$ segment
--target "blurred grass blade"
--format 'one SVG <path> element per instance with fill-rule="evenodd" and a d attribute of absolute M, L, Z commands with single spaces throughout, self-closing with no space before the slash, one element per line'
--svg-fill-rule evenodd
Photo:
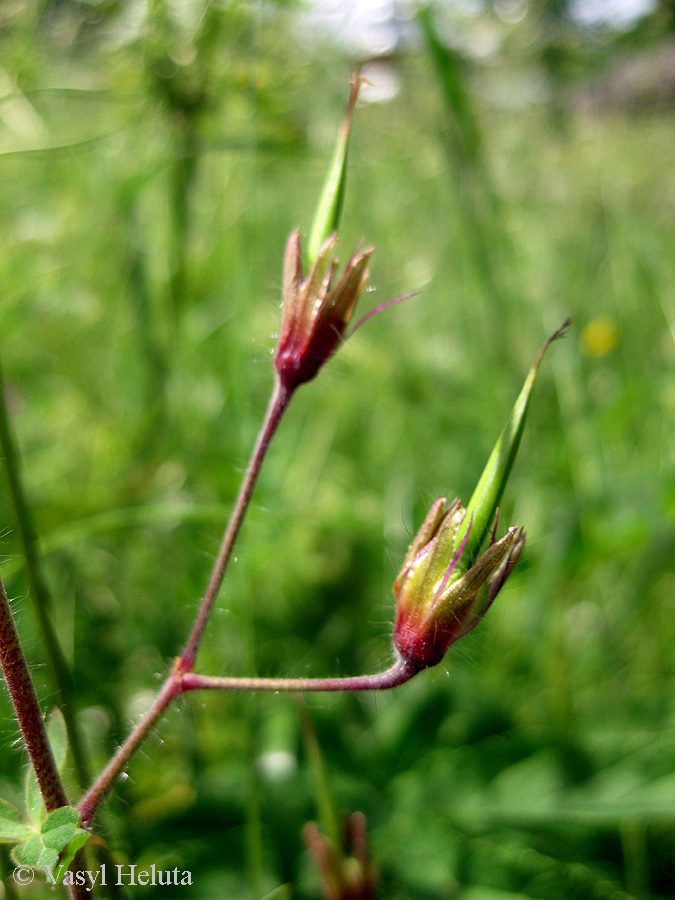
<path fill-rule="evenodd" d="M 532 392 L 541 363 L 548 346 L 554 341 L 564 336 L 571 322 L 568 318 L 545 342 L 527 376 L 522 389 L 484 469 L 477 486 L 466 508 L 465 518 L 456 538 L 455 549 L 459 547 L 471 525 L 471 529 L 465 549 L 468 559 L 474 558 L 478 552 L 493 518 L 507 481 L 518 450 L 525 424 Z"/>
<path fill-rule="evenodd" d="M 419 12 L 417 18 L 421 28 L 428 56 L 433 66 L 444 103 L 444 134 L 448 151 L 454 163 L 464 178 L 459 193 L 466 206 L 464 210 L 465 217 L 471 217 L 473 227 L 484 232 L 482 238 L 490 238 L 492 230 L 499 231 L 499 222 L 495 221 L 499 211 L 499 201 L 489 172 L 484 150 L 482 135 L 475 109 L 474 101 L 467 87 L 468 76 L 464 69 L 464 61 L 459 54 L 443 42 L 436 27 L 430 7 L 423 7 Z"/>
<path fill-rule="evenodd" d="M 259 787 L 256 773 L 253 743 L 249 740 L 248 779 L 245 808 L 245 858 L 247 874 L 251 896 L 260 896 L 263 888 L 263 859 L 262 828 L 260 804 Z"/>
<path fill-rule="evenodd" d="M 352 77 L 350 84 L 350 96 L 347 110 L 325 183 L 317 206 L 309 238 L 306 263 L 308 267 L 312 265 L 325 241 L 337 230 L 342 209 L 346 177 L 347 157 L 351 120 L 361 83 L 357 70 Z"/>
<path fill-rule="evenodd" d="M 313 723 L 308 712 L 304 710 L 303 719 L 303 736 L 314 783 L 315 797 L 319 819 L 323 832 L 333 843 L 336 853 L 342 855 L 342 843 L 340 827 L 328 781 L 319 743 Z"/>
<path fill-rule="evenodd" d="M 441 88 L 449 125 L 451 129 L 456 152 L 460 154 L 462 164 L 478 168 L 482 165 L 482 145 L 480 133 L 472 109 L 472 102 L 465 87 L 465 80 L 459 57 L 442 42 L 433 19 L 431 9 L 427 6 L 420 10 L 417 17 L 420 24 L 428 55 L 433 65 Z"/>
<path fill-rule="evenodd" d="M 261 900 L 290 900 L 292 893 L 290 884 L 286 884 L 280 886 L 264 896 Z"/>
<path fill-rule="evenodd" d="M 90 541 L 100 535 L 137 528 L 151 527 L 170 527 L 189 523 L 226 525 L 231 508 L 224 504 L 198 504 L 190 505 L 169 500 L 155 504 L 149 503 L 112 509 L 68 522 L 42 537 L 41 546 L 43 557 L 60 550 L 71 548 L 78 543 Z M 25 567 L 24 559 L 18 556 L 3 562 L 3 580 L 7 582 Z"/>
<path fill-rule="evenodd" d="M 476 111 L 476 104 L 469 88 L 469 68 L 461 53 L 444 43 L 436 25 L 432 8 L 425 5 L 417 15 L 425 50 L 437 82 L 442 100 L 441 137 L 447 156 L 455 190 L 455 199 L 462 215 L 464 238 L 477 275 L 481 282 L 483 295 L 493 310 L 487 321 L 493 332 L 493 338 L 509 365 L 508 344 L 503 339 L 511 309 L 521 292 L 510 287 L 512 277 L 517 268 L 508 236 L 508 228 L 503 221 L 500 200 L 493 181 L 486 156 L 482 129 Z"/>

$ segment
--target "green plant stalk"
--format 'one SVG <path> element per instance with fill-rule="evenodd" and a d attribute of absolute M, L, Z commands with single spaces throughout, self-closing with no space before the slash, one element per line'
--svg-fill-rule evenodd
<path fill-rule="evenodd" d="M 65 658 L 49 613 L 51 602 L 41 566 L 38 538 L 22 482 L 20 458 L 12 430 L 6 403 L 2 370 L 0 364 L 0 447 L 2 451 L 19 537 L 26 566 L 26 570 L 39 625 L 44 641 L 47 656 L 50 666 L 56 695 L 55 699 L 63 714 L 68 736 L 68 740 L 80 785 L 86 785 L 90 778 L 79 732 L 74 717 L 74 687 L 71 673 Z"/>
<path fill-rule="evenodd" d="M 247 750 L 248 771 L 245 808 L 246 812 L 244 832 L 245 860 L 245 868 L 249 892 L 250 900 L 258 900 L 263 894 L 263 861 L 262 828 L 258 779 L 255 766 L 254 748 L 249 731 Z"/>
<path fill-rule="evenodd" d="M 78 783 L 82 788 L 90 782 L 90 776 L 79 730 L 75 719 L 74 690 L 72 675 L 66 661 L 49 614 L 51 600 L 42 571 L 39 542 L 23 486 L 20 459 L 7 408 L 2 369 L 0 365 L 0 446 L 3 455 L 12 504 L 14 511 L 28 579 L 52 675 L 52 692 L 63 716 Z M 106 848 L 96 848 L 97 855 L 104 861 L 109 860 Z M 119 892 L 114 887 L 106 889 L 109 896 L 119 896 Z M 79 867 L 82 856 L 81 852 L 76 858 L 75 868 Z M 79 886 L 73 886 L 74 896 L 78 896 Z M 49 808 L 40 784 L 41 791 L 48 812 Z"/>
<path fill-rule="evenodd" d="M 493 307 L 488 320 L 504 363 L 513 369 L 513 362 L 508 351 L 509 342 L 503 340 L 504 330 L 509 328 L 508 313 L 513 291 L 509 283 L 508 273 L 514 267 L 500 200 L 490 173 L 483 137 L 470 92 L 460 56 L 443 42 L 436 25 L 432 6 L 423 6 L 417 14 L 426 53 L 433 68 L 443 102 L 440 135 L 448 159 L 459 208 L 464 219 L 466 239 L 476 275 L 482 283 L 484 295 Z"/>
<path fill-rule="evenodd" d="M 174 156 L 170 177 L 171 243 L 172 272 L 170 278 L 170 292 L 174 334 L 178 334 L 181 316 L 185 305 L 188 269 L 187 262 L 187 249 L 191 228 L 190 199 L 198 164 L 198 142 L 193 112 L 179 108 L 173 110 Z"/>
<path fill-rule="evenodd" d="M 319 820 L 324 832 L 334 845 L 335 852 L 342 862 L 344 857 L 342 840 L 339 819 L 330 787 L 315 727 L 307 709 L 305 708 L 303 718 L 303 732 L 305 749 L 307 754 L 314 783 L 314 794 Z"/>

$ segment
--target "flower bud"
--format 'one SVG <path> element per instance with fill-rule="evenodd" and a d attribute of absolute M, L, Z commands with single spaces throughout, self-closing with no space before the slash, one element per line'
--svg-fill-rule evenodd
<path fill-rule="evenodd" d="M 400 655 L 417 670 L 433 666 L 440 662 L 450 645 L 470 631 L 483 617 L 515 565 L 524 545 L 524 533 L 513 526 L 504 537 L 495 542 L 496 521 L 489 547 L 470 567 L 462 558 L 471 529 L 470 524 L 458 548 L 456 542 L 466 513 L 458 500 L 446 508 L 445 498 L 440 498 L 432 507 L 420 531 L 411 544 L 402 568 L 394 584 L 397 616 L 394 632 L 394 644 Z"/>
<path fill-rule="evenodd" d="M 340 280 L 333 284 L 337 261 L 333 255 L 338 240 L 335 233 L 324 242 L 306 277 L 303 275 L 299 232 L 293 231 L 288 241 L 284 263 L 281 329 L 274 364 L 281 383 L 289 392 L 313 378 L 321 367 L 333 354 L 343 339 L 346 327 L 368 278 L 368 263 L 373 248 L 355 252 L 350 259 Z"/>
<path fill-rule="evenodd" d="M 484 469 L 466 510 L 458 500 L 446 508 L 444 497 L 436 501 L 410 547 L 402 569 L 394 584 L 397 614 L 394 635 L 394 644 L 402 658 L 417 670 L 438 664 L 451 644 L 466 634 L 481 620 L 513 569 L 523 549 L 525 538 L 523 530 L 511 527 L 503 538 L 495 542 L 498 512 L 497 506 L 507 482 L 521 439 L 534 386 L 541 363 L 548 346 L 565 334 L 570 323 L 567 319 L 543 344 Z M 482 555 L 478 555 L 493 516 L 494 523 L 488 548 Z"/>

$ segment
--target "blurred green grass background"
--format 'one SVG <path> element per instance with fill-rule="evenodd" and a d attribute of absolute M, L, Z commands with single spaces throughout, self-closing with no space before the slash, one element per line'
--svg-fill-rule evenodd
<path fill-rule="evenodd" d="M 390 694 L 340 697 L 193 696 L 172 710 L 108 801 L 100 825 L 117 861 L 191 870 L 193 888 L 129 889 L 129 896 L 254 899 L 288 881 L 299 899 L 321 896 L 300 832 L 318 813 L 302 736 L 302 708 L 311 711 L 338 809 L 365 811 L 386 900 L 675 897 L 674 519 L 673 414 L 675 407 L 675 124 L 671 111 L 589 110 L 573 104 L 552 117 L 550 102 L 500 104 L 508 77 L 527 78 L 533 62 L 506 55 L 500 66 L 459 66 L 448 48 L 434 59 L 421 37 L 413 49 L 388 61 L 401 85 L 394 99 L 357 108 L 340 245 L 343 261 L 360 238 L 375 246 L 367 306 L 412 289 L 421 294 L 370 322 L 295 400 L 272 447 L 198 664 L 212 674 L 317 675 L 365 673 L 387 665 L 393 616 L 391 586 L 411 536 L 438 495 L 468 498 L 538 346 L 568 314 L 574 329 L 546 360 L 502 511 L 502 523 L 526 525 L 526 555 L 484 624 L 453 649 L 442 665 Z M 346 98 L 350 61 L 334 46 L 305 46 L 294 7 L 193 5 L 203 17 L 176 25 L 163 3 L 131 29 L 132 4 L 15 4 L 2 20 L 4 97 L 0 100 L 0 346 L 6 395 L 41 544 L 56 626 L 77 686 L 78 715 L 93 769 L 100 768 L 146 706 L 186 638 L 270 392 L 284 241 L 293 226 L 307 231 Z M 0 484 L 2 571 L 45 708 L 54 692 L 32 607 L 6 481 Z M 1 795 L 16 801 L 25 765 L 7 699 L 2 696 Z M 37 886 L 19 896 L 52 896 Z"/>

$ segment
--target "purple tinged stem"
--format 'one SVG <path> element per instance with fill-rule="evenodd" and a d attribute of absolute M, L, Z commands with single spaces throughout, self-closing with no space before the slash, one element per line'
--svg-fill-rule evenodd
<path fill-rule="evenodd" d="M 136 728 L 130 734 L 93 785 L 77 806 L 82 816 L 83 827 L 89 827 L 98 806 L 110 790 L 137 750 L 172 702 L 184 693 L 203 689 L 233 691 L 296 692 L 334 692 L 380 690 L 391 689 L 404 683 L 417 674 L 417 669 L 399 657 L 387 671 L 375 674 L 348 677 L 300 678 L 212 677 L 189 672 L 180 672 L 177 667 L 170 674 L 155 701 Z"/>
<path fill-rule="evenodd" d="M 55 762 L 35 689 L 15 625 L 4 586 L 0 580 L 0 661 L 16 718 L 20 727 L 24 743 L 35 772 L 47 812 L 68 804 L 68 799 Z"/>
<path fill-rule="evenodd" d="M 182 676 L 181 683 L 183 692 L 204 689 L 234 691 L 297 692 L 334 692 L 380 690 L 391 689 L 408 681 L 417 671 L 404 660 L 399 657 L 389 669 L 380 673 L 358 676 L 317 678 L 257 678 L 219 677 L 205 676 L 194 673 L 188 673 Z"/>
<path fill-rule="evenodd" d="M 141 721 L 132 731 L 78 805 L 84 827 L 89 826 L 101 801 L 105 798 L 140 746 L 173 701 L 185 692 L 202 689 L 281 692 L 386 690 L 397 686 L 413 677 L 418 670 L 399 657 L 386 672 L 361 676 L 329 678 L 274 679 L 270 678 L 224 678 L 204 676 L 192 672 L 203 633 L 211 613 L 230 558 L 235 541 L 243 521 L 266 451 L 293 394 L 277 380 L 267 413 L 219 552 L 205 595 L 183 654 L 177 661 L 154 702 Z"/>
<path fill-rule="evenodd" d="M 86 828 L 90 827 L 97 807 L 111 789 L 118 777 L 122 773 L 141 744 L 170 704 L 182 691 L 179 678 L 172 671 L 154 702 L 140 722 L 132 731 L 77 806 L 82 818 L 82 826 Z"/>
<path fill-rule="evenodd" d="M 192 671 L 203 635 L 214 606 L 239 532 L 244 520 L 267 450 L 293 394 L 277 378 L 264 421 L 243 481 L 201 604 L 185 648 L 165 682 L 155 701 L 139 724 L 132 731 L 78 805 L 84 823 L 90 823 L 99 804 L 111 789 L 113 784 L 172 701 L 184 691 L 180 681 L 181 676 Z"/>
<path fill-rule="evenodd" d="M 187 672 L 192 670 L 203 634 L 212 611 L 230 559 L 236 539 L 241 527 L 270 442 L 292 397 L 292 393 L 277 379 L 264 422 L 229 522 L 200 608 L 191 633 L 178 665 L 179 672 Z"/>
<path fill-rule="evenodd" d="M 34 770 L 47 813 L 70 804 L 52 751 L 36 692 L 16 628 L 4 586 L 0 579 L 0 663 L 24 744 Z M 76 883 L 68 887 L 68 894 L 71 900 L 82 900 L 90 895 L 85 888 Z M 70 868 L 72 872 L 80 872 L 84 856 L 80 850 Z"/>

